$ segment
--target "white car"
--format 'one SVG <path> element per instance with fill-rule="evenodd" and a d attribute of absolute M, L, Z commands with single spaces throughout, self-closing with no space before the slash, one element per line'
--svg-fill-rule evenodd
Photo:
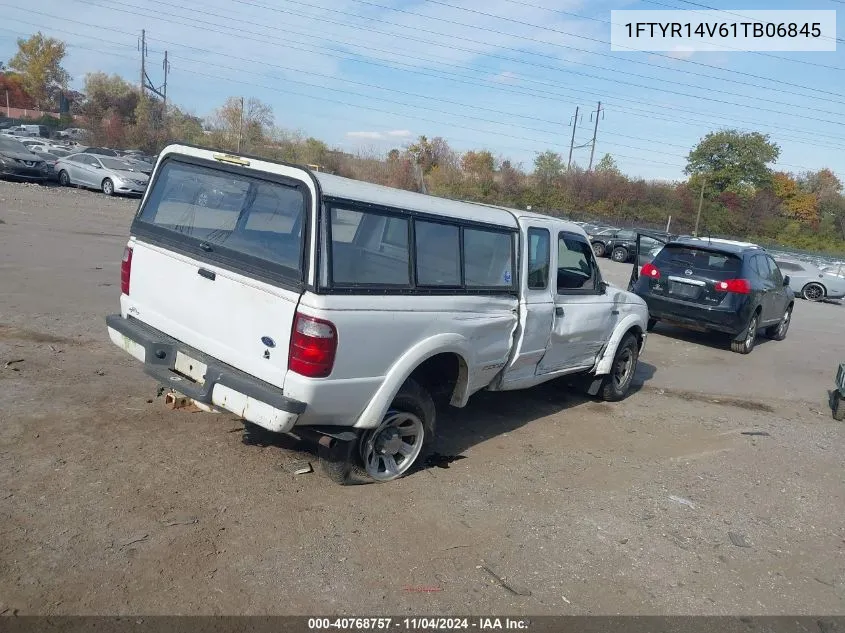
<path fill-rule="evenodd" d="M 809 301 L 820 301 L 826 299 L 840 299 L 845 297 L 845 279 L 834 272 L 824 271 L 812 264 L 798 260 L 778 258 L 776 262 L 778 266 L 790 279 L 790 286 L 796 296 L 800 296 Z"/>
<path fill-rule="evenodd" d="M 131 228 L 121 267 L 120 313 L 106 318 L 110 340 L 143 363 L 146 373 L 202 409 L 229 411 L 267 429 L 318 440 L 324 469 L 337 482 L 347 482 L 353 469 L 375 481 L 391 481 L 409 472 L 424 456 L 435 435 L 436 402 L 463 407 L 474 392 L 524 389 L 563 376 L 582 381 L 588 393 L 612 401 L 623 399 L 629 391 L 647 335 L 648 310 L 643 299 L 605 283 L 584 231 L 572 222 L 516 210 L 448 200 L 352 180 L 267 161 L 174 144 L 163 150 Z M 204 191 L 226 191 L 213 207 L 200 204 Z"/>

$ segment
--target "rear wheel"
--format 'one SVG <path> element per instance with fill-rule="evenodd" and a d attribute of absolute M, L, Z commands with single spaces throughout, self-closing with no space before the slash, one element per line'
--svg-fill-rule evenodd
<path fill-rule="evenodd" d="M 356 447 L 346 461 L 338 456 L 323 460 L 323 471 L 336 483 L 360 483 L 368 480 L 382 483 L 399 479 L 407 474 L 427 457 L 434 438 L 436 411 L 434 402 L 430 394 L 413 379 L 408 379 L 394 399 L 388 411 L 377 428 L 361 433 Z"/>
<path fill-rule="evenodd" d="M 629 333 L 621 341 L 614 357 L 610 372 L 606 377 L 599 393 L 603 400 L 612 402 L 622 400 L 627 394 L 631 386 L 636 369 L 638 360 L 639 347 L 636 337 Z"/>
<path fill-rule="evenodd" d="M 60 185 L 66 187 L 71 185 L 68 173 L 64 170 L 61 170 L 58 177 Z"/>
<path fill-rule="evenodd" d="M 812 282 L 802 288 L 802 295 L 804 299 L 811 301 L 821 301 L 826 296 L 825 288 L 820 284 Z"/>
<path fill-rule="evenodd" d="M 736 353 L 743 354 L 749 354 L 753 349 L 755 345 L 759 320 L 759 313 L 755 312 L 752 316 L 747 326 L 731 343 L 731 350 Z"/>
<path fill-rule="evenodd" d="M 791 304 L 786 310 L 781 320 L 777 325 L 771 326 L 766 329 L 766 336 L 772 340 L 781 341 L 785 339 L 791 322 L 791 315 L 794 307 Z"/>
<path fill-rule="evenodd" d="M 110 196 L 114 195 L 114 185 L 111 179 L 107 178 L 103 180 L 101 185 L 102 191 L 105 195 Z"/>
<path fill-rule="evenodd" d="M 624 263 L 628 260 L 629 254 L 627 249 L 623 247 L 617 247 L 612 250 L 611 259 L 616 262 L 620 263 Z"/>
<path fill-rule="evenodd" d="M 592 245 L 593 252 L 596 257 L 602 257 L 605 255 L 606 249 L 604 244 L 600 242 L 594 242 Z"/>

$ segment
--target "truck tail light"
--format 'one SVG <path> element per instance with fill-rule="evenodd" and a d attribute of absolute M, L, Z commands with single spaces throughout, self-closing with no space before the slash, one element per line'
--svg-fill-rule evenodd
<path fill-rule="evenodd" d="M 293 325 L 289 351 L 288 369 L 303 376 L 314 378 L 328 377 L 332 370 L 337 348 L 337 332 L 335 326 L 328 321 L 296 313 Z"/>
<path fill-rule="evenodd" d="M 123 257 L 121 263 L 121 293 L 128 295 L 130 290 L 131 267 L 132 261 L 133 250 L 131 247 L 127 246 L 124 251 Z"/>
<path fill-rule="evenodd" d="M 649 262 L 644 265 L 641 270 L 641 276 L 656 279 L 660 279 L 660 272 L 653 264 Z"/>
<path fill-rule="evenodd" d="M 715 290 L 721 292 L 726 292 L 740 294 L 750 294 L 751 290 L 751 285 L 748 279 L 728 279 L 730 280 L 719 281 L 715 283 Z"/>

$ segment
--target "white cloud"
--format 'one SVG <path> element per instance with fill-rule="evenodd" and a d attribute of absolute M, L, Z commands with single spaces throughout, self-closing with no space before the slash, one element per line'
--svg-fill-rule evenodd
<path fill-rule="evenodd" d="M 516 73 L 509 71 L 504 71 L 492 76 L 491 80 L 497 83 L 508 84 L 510 85 L 518 83 L 519 77 Z"/>
<path fill-rule="evenodd" d="M 412 132 L 408 130 L 393 130 L 386 133 L 387 136 L 397 138 L 404 138 L 412 136 Z"/>
<path fill-rule="evenodd" d="M 374 140 L 381 140 L 385 138 L 384 134 L 380 132 L 374 131 L 351 131 L 346 133 L 346 137 L 367 139 Z"/>

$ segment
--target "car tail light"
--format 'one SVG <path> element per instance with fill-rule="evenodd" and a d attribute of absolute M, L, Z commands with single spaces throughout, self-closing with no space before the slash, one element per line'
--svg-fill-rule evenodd
<path fill-rule="evenodd" d="M 331 322 L 297 313 L 294 320 L 289 350 L 288 369 L 303 376 L 314 378 L 320 378 L 328 376 L 332 370 L 337 348 L 337 335 L 336 328 Z"/>
<path fill-rule="evenodd" d="M 715 290 L 722 292 L 726 292 L 740 294 L 750 294 L 751 290 L 751 285 L 748 279 L 728 279 L 730 280 L 719 281 L 715 283 Z"/>
<path fill-rule="evenodd" d="M 128 295 L 130 290 L 131 267 L 132 261 L 133 250 L 131 247 L 127 246 L 124 251 L 123 257 L 121 263 L 121 293 Z"/>
<path fill-rule="evenodd" d="M 656 279 L 660 279 L 660 273 L 658 269 L 651 263 L 647 263 L 642 267 L 641 272 L 641 276 Z"/>

